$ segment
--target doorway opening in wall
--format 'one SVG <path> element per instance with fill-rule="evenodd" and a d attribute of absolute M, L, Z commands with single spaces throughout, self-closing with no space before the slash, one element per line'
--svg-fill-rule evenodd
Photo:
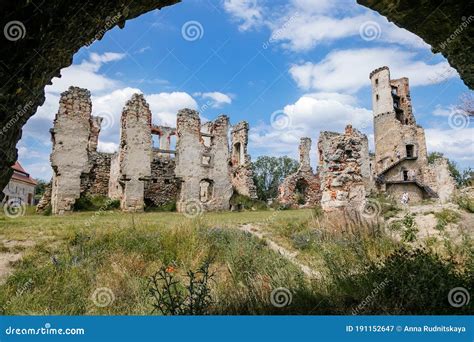
<path fill-rule="evenodd" d="M 299 205 L 303 205 L 306 204 L 307 200 L 308 183 L 303 179 L 299 179 L 296 184 L 295 191 L 296 198 Z"/>
<path fill-rule="evenodd" d="M 200 183 L 200 201 L 204 203 L 205 202 L 207 202 L 211 200 L 213 195 L 213 181 L 208 179 L 202 179 Z"/>
<path fill-rule="evenodd" d="M 406 146 L 406 157 L 409 158 L 413 158 L 414 156 L 414 145 L 409 144 L 407 145 Z"/>

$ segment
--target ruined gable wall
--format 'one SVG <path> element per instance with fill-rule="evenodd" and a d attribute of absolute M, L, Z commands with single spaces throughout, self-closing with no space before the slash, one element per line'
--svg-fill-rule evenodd
<path fill-rule="evenodd" d="M 232 168 L 231 172 L 232 176 L 232 184 L 236 192 L 239 194 L 247 196 L 253 199 L 257 199 L 257 194 L 256 187 L 253 180 L 253 173 L 250 156 L 248 153 L 248 137 L 249 125 L 245 120 L 235 125 L 232 129 L 232 133 L 231 160 Z"/>
<path fill-rule="evenodd" d="M 341 209 L 347 207 L 359 208 L 365 201 L 365 189 L 364 180 L 362 173 L 363 164 L 369 161 L 369 155 L 361 155 L 369 149 L 364 146 L 367 142 L 366 136 L 348 125 L 345 130 L 345 134 L 340 134 L 332 132 L 321 132 L 318 144 L 319 153 L 320 157 L 318 170 L 320 178 L 322 195 L 321 202 L 321 206 L 326 210 Z"/>
<path fill-rule="evenodd" d="M 90 168 L 88 152 L 89 142 L 91 127 L 90 123 L 92 106 L 90 98 L 90 93 L 88 90 L 75 87 L 70 87 L 67 91 L 61 94 L 59 106 L 59 110 L 54 121 L 54 127 L 52 130 L 53 149 L 50 158 L 53 169 L 53 173 L 51 197 L 52 214 L 62 214 L 71 211 L 76 199 L 80 197 L 81 189 L 81 174 L 89 172 Z"/>
<path fill-rule="evenodd" d="M 121 208 L 125 211 L 142 211 L 144 208 L 144 181 L 150 178 L 151 174 L 152 143 L 151 130 L 151 113 L 149 107 L 142 94 L 134 94 L 131 99 L 126 104 L 122 114 L 121 123 L 121 139 L 119 152 L 121 181 L 123 181 L 123 195 L 121 199 Z"/>
<path fill-rule="evenodd" d="M 229 122 L 227 116 L 220 116 L 214 122 L 208 123 L 203 128 L 207 133 L 212 135 L 210 147 L 205 146 L 201 131 L 201 124 L 198 111 L 183 109 L 178 112 L 177 121 L 177 130 L 176 165 L 175 172 L 180 181 L 180 192 L 177 204 L 178 211 L 185 212 L 186 206 L 195 201 L 206 210 L 229 210 L 229 201 L 232 194 L 232 186 L 230 177 L 228 135 Z M 204 179 L 212 182 L 212 198 L 204 202 L 201 201 L 201 183 Z"/>

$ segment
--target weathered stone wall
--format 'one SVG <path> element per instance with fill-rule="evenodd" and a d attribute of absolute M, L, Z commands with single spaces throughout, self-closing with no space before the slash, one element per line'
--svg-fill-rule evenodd
<path fill-rule="evenodd" d="M 120 154 L 117 152 L 112 155 L 111 160 L 110 171 L 108 191 L 108 197 L 115 200 L 121 200 L 123 193 L 123 188 L 120 182 L 121 177 L 120 170 Z"/>
<path fill-rule="evenodd" d="M 282 183 L 279 187 L 279 195 L 278 199 L 280 203 L 294 208 L 303 207 L 313 207 L 319 204 L 321 199 L 320 184 L 319 176 L 314 174 L 310 164 L 311 139 L 306 137 L 300 139 L 299 149 L 300 153 L 300 161 L 298 170 L 293 174 L 289 175 Z"/>
<path fill-rule="evenodd" d="M 53 172 L 51 202 L 53 214 L 63 214 L 71 211 L 76 199 L 80 197 L 81 191 L 81 176 L 88 173 L 90 169 L 88 148 L 91 129 L 91 106 L 90 93 L 88 90 L 70 86 L 69 90 L 61 94 L 59 109 L 54 121 L 54 127 L 51 131 L 53 146 L 51 157 Z"/>
<path fill-rule="evenodd" d="M 440 158 L 435 160 L 432 164 L 428 164 L 426 168 L 423 169 L 424 175 L 423 177 L 426 181 L 427 185 L 431 187 L 435 191 L 436 191 L 439 197 L 438 202 L 445 203 L 451 200 L 456 190 L 456 183 L 449 170 L 448 161 L 446 158 Z"/>
<path fill-rule="evenodd" d="M 95 195 L 108 196 L 109 188 L 110 173 L 111 161 L 113 154 L 108 153 L 96 152 L 91 152 L 89 155 L 89 162 L 91 166 L 90 172 L 82 177 L 81 190 L 81 196 L 86 195 Z"/>
<path fill-rule="evenodd" d="M 421 188 L 419 188 L 416 184 L 410 183 L 402 183 L 398 184 L 387 184 L 386 189 L 387 194 L 392 198 L 399 204 L 401 203 L 401 198 L 405 192 L 409 195 L 409 200 L 408 204 L 418 204 L 422 202 L 425 197 L 424 193 Z"/>
<path fill-rule="evenodd" d="M 232 186 L 229 166 L 230 158 L 228 140 L 229 119 L 225 116 L 220 116 L 214 121 L 206 125 L 206 135 L 210 135 L 210 147 L 205 146 L 203 136 L 201 132 L 201 123 L 198 112 L 190 109 L 183 109 L 178 112 L 177 121 L 177 133 L 178 137 L 176 149 L 176 175 L 180 181 L 180 192 L 177 204 L 178 211 L 186 213 L 189 207 L 200 207 L 204 210 L 229 210 L 229 201 L 232 194 Z"/>
<path fill-rule="evenodd" d="M 330 211 L 335 209 L 354 208 L 360 208 L 364 205 L 366 192 L 364 181 L 363 171 L 369 167 L 364 165 L 369 163 L 369 159 L 367 143 L 367 137 L 349 125 L 345 129 L 345 133 L 341 134 L 332 132 L 321 132 L 318 143 L 319 154 L 320 158 L 318 168 L 322 191 L 321 204 L 324 210 Z"/>
<path fill-rule="evenodd" d="M 253 199 L 257 199 L 257 194 L 256 187 L 253 180 L 253 174 L 250 155 L 249 155 L 247 150 L 248 144 L 248 137 L 249 125 L 245 120 L 233 126 L 231 135 L 232 139 L 231 154 L 231 166 L 232 184 L 235 191 L 239 194 L 247 196 Z"/>
<path fill-rule="evenodd" d="M 150 180 L 151 174 L 152 146 L 151 127 L 151 112 L 148 105 L 145 100 L 143 95 L 139 94 L 134 94 L 131 99 L 126 104 L 123 110 L 121 120 L 121 136 L 119 156 L 120 162 L 120 182 L 123 182 L 123 193 L 121 199 L 121 209 L 125 211 L 142 211 L 144 208 L 144 181 Z"/>
<path fill-rule="evenodd" d="M 153 160 L 151 166 L 151 181 L 145 184 L 145 201 L 148 205 L 161 206 L 171 203 L 175 203 L 178 196 L 179 186 L 179 182 L 175 175 L 175 160 L 170 158 L 169 154 L 164 154 L 154 149 L 153 154 Z"/>

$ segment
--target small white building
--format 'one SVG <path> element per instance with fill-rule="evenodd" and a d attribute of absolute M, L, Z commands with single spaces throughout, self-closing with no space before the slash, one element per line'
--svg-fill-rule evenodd
<path fill-rule="evenodd" d="M 11 199 L 17 199 L 24 203 L 28 205 L 33 205 L 34 203 L 35 188 L 37 183 L 23 168 L 18 161 L 12 166 L 14 172 L 7 186 L 2 190 L 5 195 L 3 202 L 5 202 Z"/>

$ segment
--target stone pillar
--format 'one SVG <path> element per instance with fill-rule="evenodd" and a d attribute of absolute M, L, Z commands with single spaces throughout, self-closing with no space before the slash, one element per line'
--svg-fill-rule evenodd
<path fill-rule="evenodd" d="M 300 139 L 299 151 L 300 155 L 300 164 L 299 168 L 302 170 L 311 170 L 310 160 L 311 140 L 311 139 L 307 137 L 304 137 Z"/>
<path fill-rule="evenodd" d="M 142 211 L 144 208 L 144 181 L 148 180 L 151 176 L 152 145 L 151 128 L 151 111 L 142 94 L 134 94 L 131 99 L 126 104 L 123 110 L 121 120 L 121 139 L 119 155 L 120 167 L 120 180 L 123 190 L 121 201 L 121 209 L 125 211 Z"/>
<path fill-rule="evenodd" d="M 96 117 L 92 116 L 91 119 L 91 133 L 89 139 L 89 144 L 88 149 L 91 153 L 97 151 L 98 141 L 99 135 L 101 128 L 101 124 L 104 118 L 100 117 Z"/>
<path fill-rule="evenodd" d="M 253 199 L 257 199 L 257 194 L 256 187 L 253 181 L 253 174 L 250 155 L 248 153 L 248 137 L 249 125 L 245 120 L 237 124 L 233 127 L 231 135 L 232 139 L 231 153 L 232 175 L 232 184 L 236 192 L 249 197 Z"/>
<path fill-rule="evenodd" d="M 89 172 L 90 167 L 89 162 L 88 151 L 90 143 L 91 127 L 91 113 L 92 107 L 89 90 L 71 86 L 67 91 L 61 94 L 59 109 L 54 121 L 54 127 L 51 131 L 53 148 L 50 158 L 53 170 L 51 197 L 52 212 L 54 215 L 66 213 L 72 211 L 76 199 L 80 197 L 81 189 L 81 174 Z"/>

